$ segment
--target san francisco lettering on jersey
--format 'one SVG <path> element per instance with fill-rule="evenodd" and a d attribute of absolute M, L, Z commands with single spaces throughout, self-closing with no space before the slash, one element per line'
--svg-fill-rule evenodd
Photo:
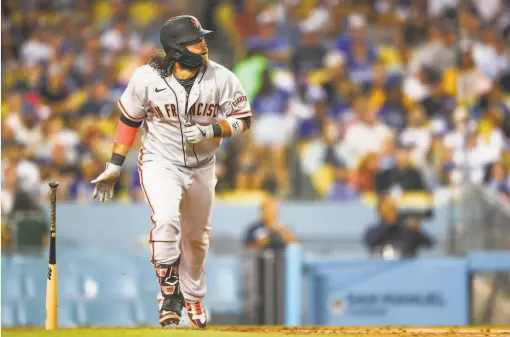
<path fill-rule="evenodd" d="M 199 166 L 212 157 L 221 144 L 221 140 L 215 139 L 193 146 L 186 143 L 182 134 L 183 125 L 188 122 L 205 125 L 223 120 L 232 115 L 238 118 L 246 117 L 251 115 L 249 101 L 239 81 L 232 72 L 214 61 L 209 61 L 206 67 L 201 68 L 197 75 L 197 79 L 188 94 L 180 83 L 172 77 L 164 79 L 152 68 L 148 64 L 137 68 L 119 102 L 121 108 L 125 116 L 133 120 L 145 120 L 143 127 L 144 133 L 142 140 L 142 161 L 167 160 L 176 165 L 191 167 Z"/>
<path fill-rule="evenodd" d="M 220 108 L 219 104 L 209 103 L 195 103 L 191 108 L 189 113 L 192 115 L 197 116 L 207 116 L 215 118 L 218 116 L 218 109 Z"/>

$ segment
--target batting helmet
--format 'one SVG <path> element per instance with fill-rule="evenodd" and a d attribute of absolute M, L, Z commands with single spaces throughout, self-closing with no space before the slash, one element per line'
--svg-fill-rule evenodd
<path fill-rule="evenodd" d="M 179 62 L 190 67 L 197 68 L 201 66 L 203 61 L 202 55 L 190 52 L 186 47 L 186 44 L 197 40 L 207 34 L 212 33 L 212 31 L 203 29 L 199 21 L 195 17 L 188 15 L 183 15 L 172 18 L 165 22 L 160 31 L 160 41 L 167 56 L 171 59 Z"/>

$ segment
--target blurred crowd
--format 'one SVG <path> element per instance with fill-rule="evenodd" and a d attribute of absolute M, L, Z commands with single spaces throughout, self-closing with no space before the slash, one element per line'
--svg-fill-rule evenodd
<path fill-rule="evenodd" d="M 240 179 L 238 187 L 251 188 L 271 177 L 282 195 L 312 196 L 332 200 L 349 200 L 370 192 L 398 194 L 409 191 L 430 193 L 439 188 L 460 184 L 467 181 L 484 184 L 508 197 L 510 193 L 510 53 L 510 3 L 506 1 L 462 1 L 458 6 L 456 1 L 437 0 L 423 1 L 337 1 L 281 1 L 277 4 L 261 5 L 261 1 L 245 1 L 236 8 L 235 35 L 246 57 L 234 68 L 248 89 L 255 117 L 250 149 L 239 157 L 241 171 L 254 179 Z M 260 80 L 253 85 L 257 72 Z"/>
<path fill-rule="evenodd" d="M 233 193 L 270 190 L 285 198 L 323 199 L 340 201 L 356 199 L 368 193 L 432 192 L 438 188 L 457 185 L 467 180 L 484 184 L 507 198 L 510 193 L 510 0 L 462 1 L 460 7 L 455 0 L 275 0 L 160 1 L 19 0 L 2 2 L 2 213 L 7 213 L 13 207 L 16 190 L 20 189 L 40 200 L 48 197 L 48 179 L 60 181 L 59 199 L 90 203 L 93 186 L 89 181 L 102 171 L 109 157 L 118 116 L 116 102 L 135 68 L 146 63 L 159 44 L 159 29 L 162 23 L 174 15 L 193 13 L 201 20 L 203 26 L 216 32 L 210 41 L 211 57 L 230 68 L 238 75 L 250 98 L 254 116 L 252 131 L 236 140 L 226 140 L 218 155 L 218 195 L 227 197 Z M 116 198 L 124 202 L 143 199 L 136 169 L 136 155 L 130 155 L 116 190 Z M 206 9 L 199 13 L 190 11 L 193 6 Z"/>

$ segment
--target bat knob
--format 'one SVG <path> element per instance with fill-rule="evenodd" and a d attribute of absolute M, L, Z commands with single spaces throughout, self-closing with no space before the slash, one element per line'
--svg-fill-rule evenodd
<path fill-rule="evenodd" d="M 51 188 L 55 188 L 58 187 L 58 182 L 54 181 L 50 181 L 49 184 L 49 185 Z"/>

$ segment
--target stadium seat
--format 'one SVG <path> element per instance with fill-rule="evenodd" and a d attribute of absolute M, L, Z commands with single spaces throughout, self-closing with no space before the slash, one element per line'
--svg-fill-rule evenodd
<path fill-rule="evenodd" d="M 242 307 L 240 295 L 241 291 L 239 287 L 240 283 L 240 271 L 242 270 L 238 259 L 234 257 L 208 257 L 206 265 L 207 294 L 205 300 L 205 304 L 213 313 L 239 313 Z"/>
<path fill-rule="evenodd" d="M 2 296 L 1 311 L 1 323 L 2 327 L 12 327 L 17 325 L 16 314 L 16 307 L 14 301 L 10 300 L 4 300 L 4 296 Z"/>
<path fill-rule="evenodd" d="M 137 260 L 136 265 L 136 270 L 137 280 L 139 287 L 139 291 L 146 293 L 152 293 L 154 298 L 159 289 L 156 275 L 155 270 L 152 264 L 148 261 Z"/>
<path fill-rule="evenodd" d="M 23 291 L 23 280 L 21 270 L 17 269 L 7 271 L 2 269 L 1 284 L 1 288 L 2 300 L 5 299 L 7 300 L 21 298 Z"/>
<path fill-rule="evenodd" d="M 18 324 L 24 326 L 43 326 L 45 321 L 45 296 L 36 296 L 38 297 L 26 298 L 21 298 L 17 300 L 18 308 Z"/>
<path fill-rule="evenodd" d="M 23 294 L 24 297 L 31 298 L 37 297 L 45 294 L 48 271 L 48 264 L 47 260 L 42 264 L 38 264 L 38 262 L 30 261 L 23 265 L 23 277 L 25 284 L 25 291 Z"/>
<path fill-rule="evenodd" d="M 22 298 L 17 301 L 18 307 L 18 321 L 19 325 L 30 326 L 44 326 L 46 309 L 46 303 L 44 294 L 30 298 Z M 58 307 L 58 325 L 61 327 L 74 327 L 78 326 L 78 322 L 76 312 L 76 305 L 74 301 L 59 298 Z"/>
<path fill-rule="evenodd" d="M 117 299 L 113 300 L 101 298 L 88 301 L 84 303 L 85 311 L 85 325 L 90 326 L 102 326 L 131 327 L 136 326 L 138 322 L 143 321 L 143 314 L 140 307 L 132 300 L 125 300 Z"/>
<path fill-rule="evenodd" d="M 90 298 L 94 298 L 98 297 L 105 298 L 109 298 L 132 299 L 137 297 L 138 287 L 136 276 L 136 269 L 130 264 L 120 260 L 116 261 L 102 261 L 98 260 L 94 265 L 88 265 L 83 267 L 83 284 L 85 291 L 85 297 Z"/>
<path fill-rule="evenodd" d="M 138 324 L 142 325 L 153 326 L 159 326 L 158 317 L 158 304 L 156 298 L 156 292 L 140 291 L 140 295 L 135 302 L 137 307 L 141 309 L 143 315 L 138 323 Z"/>
<path fill-rule="evenodd" d="M 8 270 L 8 269 L 10 265 L 10 258 L 7 256 L 6 255 L 2 255 L 1 258 L 1 267 L 2 273 L 4 270 Z"/>
<path fill-rule="evenodd" d="M 70 268 L 67 266 L 62 266 L 58 265 L 58 278 L 59 298 L 68 299 L 79 299 L 84 297 L 83 273 L 79 272 L 74 268 Z"/>

